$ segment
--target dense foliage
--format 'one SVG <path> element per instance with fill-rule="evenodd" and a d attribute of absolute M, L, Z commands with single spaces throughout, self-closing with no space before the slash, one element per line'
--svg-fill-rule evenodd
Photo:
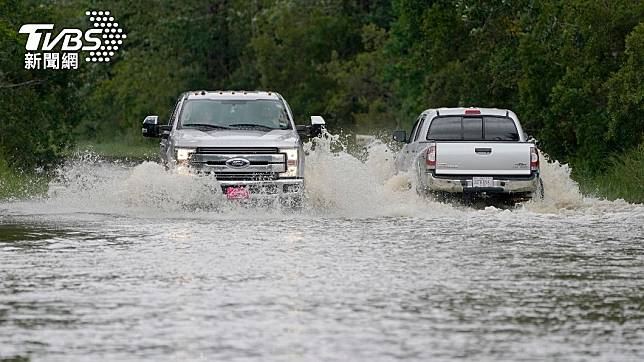
<path fill-rule="evenodd" d="M 51 163 L 70 142 L 70 129 L 82 138 L 112 138 L 126 134 L 136 134 L 143 116 L 154 113 L 166 118 L 177 95 L 186 89 L 268 89 L 280 92 L 289 100 L 300 123 L 310 114 L 323 114 L 334 130 L 342 128 L 365 132 L 409 126 L 417 114 L 425 108 L 448 106 L 477 106 L 511 108 L 519 114 L 528 133 L 538 139 L 543 150 L 559 160 L 572 162 L 578 172 L 590 175 L 600 172 L 608 155 L 635 149 L 644 139 L 644 2 L 631 0 L 593 1 L 520 0 L 510 1 L 448 0 L 221 0 L 108 2 L 0 1 L 0 157 L 10 164 L 26 166 Z M 83 24 L 85 9 L 110 9 L 129 34 L 120 54 L 109 64 L 82 64 L 78 72 L 39 72 L 22 70 L 25 36 L 16 33 L 22 23 L 52 20 L 60 27 Z"/>
<path fill-rule="evenodd" d="M 0 168 L 5 165 L 23 168 L 42 167 L 53 163 L 62 156 L 73 140 L 73 129 L 81 118 L 81 111 L 77 97 L 76 89 L 79 85 L 79 74 L 72 72 L 63 72 L 51 70 L 36 72 L 24 70 L 25 39 L 18 31 L 21 25 L 35 18 L 44 22 L 52 20 L 52 15 L 46 8 L 26 6 L 19 0 L 0 1 Z"/>

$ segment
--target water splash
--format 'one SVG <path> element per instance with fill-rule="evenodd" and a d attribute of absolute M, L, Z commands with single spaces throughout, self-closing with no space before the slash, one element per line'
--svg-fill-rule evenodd
<path fill-rule="evenodd" d="M 556 160 L 551 160 L 547 154 L 540 153 L 540 174 L 544 187 L 544 196 L 543 200 L 535 199 L 530 201 L 526 205 L 531 211 L 554 212 L 563 209 L 582 207 L 584 203 L 584 197 L 580 191 L 579 186 L 571 177 L 571 168 L 566 164 L 562 164 Z"/>
<path fill-rule="evenodd" d="M 306 145 L 307 154 L 306 163 L 306 186 L 312 207 L 318 211 L 323 210 L 338 214 L 355 217 L 398 216 L 419 216 L 419 214 L 435 213 L 439 210 L 454 210 L 446 205 L 420 198 L 409 186 L 411 178 L 404 174 L 395 174 L 394 164 L 395 154 L 387 145 L 379 141 L 373 142 L 363 150 L 367 160 L 363 161 L 348 152 L 346 145 L 339 141 L 338 137 L 327 135 L 327 137 L 316 140 L 312 143 Z"/>
<path fill-rule="evenodd" d="M 544 186 L 544 200 L 534 199 L 520 206 L 525 209 L 533 212 L 546 213 L 565 213 L 570 212 L 595 214 L 599 214 L 607 212 L 620 212 L 624 211 L 629 212 L 637 210 L 637 214 L 644 208 L 640 205 L 634 205 L 622 200 L 611 201 L 604 199 L 582 194 L 578 183 L 571 178 L 572 170 L 568 164 L 563 164 L 556 160 L 552 160 L 547 154 L 541 153 L 540 171 Z"/>
<path fill-rule="evenodd" d="M 150 161 L 137 164 L 103 160 L 94 153 L 78 154 L 57 170 L 57 175 L 49 186 L 48 196 L 38 200 L 26 200 L 0 205 L 0 209 L 23 213 L 99 213 L 143 217 L 193 217 L 197 215 L 212 217 L 273 217 L 286 211 L 276 207 L 253 209 L 223 200 L 218 182 L 212 177 L 196 177 L 180 170 L 166 170 L 164 166 Z M 489 212 L 502 211 L 492 206 L 480 211 L 459 205 L 441 203 L 416 194 L 411 174 L 396 174 L 394 166 L 395 152 L 389 145 L 377 140 L 361 149 L 349 151 L 347 142 L 336 135 L 328 135 L 305 145 L 306 159 L 305 167 L 307 198 L 303 212 L 289 215 L 306 216 L 370 217 L 393 216 L 420 217 L 440 217 L 445 215 L 472 212 Z M 583 196 L 577 184 L 570 177 L 570 168 L 542 155 L 541 171 L 546 198 L 518 205 L 513 212 L 559 213 L 568 210 L 587 209 L 591 212 L 630 206 L 623 201 L 611 202 Z"/>
<path fill-rule="evenodd" d="M 180 170 L 167 170 L 160 164 L 147 161 L 137 165 L 126 164 L 118 161 L 105 161 L 93 153 L 79 154 L 57 170 L 56 176 L 50 183 L 48 197 L 42 201 L 43 205 L 56 206 L 63 212 L 87 212 L 125 214 L 140 214 L 147 215 L 152 213 L 156 215 L 185 210 L 197 211 L 217 209 L 221 204 L 221 190 L 216 180 L 212 177 L 196 177 Z"/>

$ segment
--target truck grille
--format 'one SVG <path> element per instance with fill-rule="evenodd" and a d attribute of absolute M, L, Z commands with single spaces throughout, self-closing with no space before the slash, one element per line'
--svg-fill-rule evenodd
<path fill-rule="evenodd" d="M 283 153 L 278 153 L 278 148 L 257 148 L 249 147 L 239 148 L 205 147 L 199 149 L 191 156 L 190 161 L 191 166 L 200 172 L 213 174 L 220 180 L 246 180 L 250 181 L 261 180 L 274 180 L 278 178 L 279 173 L 286 172 L 287 168 L 286 161 L 286 155 Z M 246 164 L 242 163 L 240 167 L 236 167 L 227 163 L 233 159 L 242 159 Z"/>
<path fill-rule="evenodd" d="M 201 147 L 196 149 L 196 153 L 201 154 L 275 154 L 279 153 L 279 148 L 263 147 Z"/>

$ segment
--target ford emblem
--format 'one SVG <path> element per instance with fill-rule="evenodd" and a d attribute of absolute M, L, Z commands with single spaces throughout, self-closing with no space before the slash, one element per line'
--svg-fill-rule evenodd
<path fill-rule="evenodd" d="M 226 165 L 231 168 L 242 168 L 246 167 L 250 165 L 250 161 L 244 158 L 231 158 L 226 161 Z"/>

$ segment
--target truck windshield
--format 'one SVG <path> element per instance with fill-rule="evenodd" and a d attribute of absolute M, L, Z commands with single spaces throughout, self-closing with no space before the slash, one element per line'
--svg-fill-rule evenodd
<path fill-rule="evenodd" d="M 282 102 L 275 100 L 218 100 L 195 99 L 187 100 L 183 105 L 180 117 L 180 126 L 187 127 L 221 129 L 255 129 L 260 130 L 287 129 L 291 128 L 288 116 Z"/>
<path fill-rule="evenodd" d="M 518 141 L 520 138 L 516 126 L 511 118 L 486 116 L 480 117 L 471 117 L 450 116 L 446 117 L 438 117 L 432 120 L 426 140 L 449 141 Z"/>

